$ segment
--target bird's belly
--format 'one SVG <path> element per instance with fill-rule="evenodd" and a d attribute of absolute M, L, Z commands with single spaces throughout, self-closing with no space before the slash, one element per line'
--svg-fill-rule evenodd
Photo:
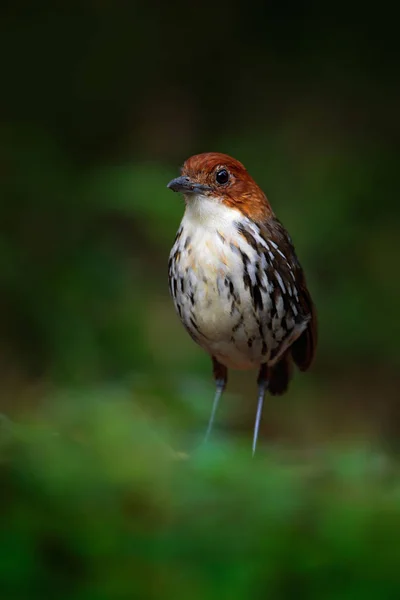
<path fill-rule="evenodd" d="M 191 263 L 183 259 L 175 265 L 176 289 L 174 300 L 176 308 L 184 325 L 194 340 L 209 353 L 228 368 L 241 369 L 249 369 L 257 367 L 268 358 L 268 352 L 275 344 L 273 338 L 267 340 L 269 332 L 266 321 L 260 324 L 260 319 L 256 312 L 251 294 L 244 281 L 243 265 L 234 253 L 225 252 L 224 256 L 215 261 L 212 253 L 199 254 Z"/>
<path fill-rule="evenodd" d="M 260 332 L 260 325 L 253 309 L 250 295 L 247 291 L 238 298 L 233 296 L 228 287 L 224 290 L 215 290 L 214 286 L 208 286 L 208 289 L 201 290 L 198 304 L 194 312 L 194 321 L 196 325 L 194 332 L 199 344 L 220 362 L 230 368 L 241 369 L 248 369 L 256 367 L 262 362 L 262 355 L 263 341 Z M 193 322 L 185 323 L 187 328 L 193 327 Z"/>

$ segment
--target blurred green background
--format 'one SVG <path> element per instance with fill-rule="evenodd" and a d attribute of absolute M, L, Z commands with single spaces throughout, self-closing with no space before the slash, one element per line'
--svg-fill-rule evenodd
<path fill-rule="evenodd" d="M 316 4 L 275 4 L 260 1 L 184 4 L 97 1 L 87 2 L 6 3 L 0 10 L 1 95 L 0 102 L 0 383 L 2 421 L 1 498 L 4 525 L 0 574 L 4 597 L 133 598 L 290 598 L 302 591 L 311 598 L 400 597 L 399 551 L 389 550 L 400 532 L 399 485 L 395 455 L 399 433 L 400 335 L 398 265 L 399 215 L 397 181 L 400 134 L 397 23 L 388 13 L 335 4 L 337 17 Z M 183 209 L 182 200 L 165 188 L 188 155 L 209 150 L 227 152 L 242 161 L 267 194 L 276 213 L 291 233 L 317 306 L 320 332 L 316 363 L 310 373 L 295 376 L 287 396 L 266 401 L 259 456 L 252 462 L 249 455 L 256 400 L 255 373 L 232 373 L 209 448 L 199 447 L 213 398 L 210 360 L 182 329 L 169 298 L 166 264 Z"/>

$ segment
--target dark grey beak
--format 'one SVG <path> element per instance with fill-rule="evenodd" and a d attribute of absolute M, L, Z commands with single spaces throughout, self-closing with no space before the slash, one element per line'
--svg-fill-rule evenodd
<path fill-rule="evenodd" d="M 179 192 L 187 194 L 190 193 L 201 193 L 210 190 L 209 186 L 208 186 L 193 182 L 189 177 L 185 176 L 181 176 L 171 180 L 166 187 L 176 192 Z"/>

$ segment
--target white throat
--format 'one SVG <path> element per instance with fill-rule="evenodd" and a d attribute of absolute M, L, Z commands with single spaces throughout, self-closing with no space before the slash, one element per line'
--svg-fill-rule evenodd
<path fill-rule="evenodd" d="M 197 194 L 186 197 L 186 209 L 183 221 L 195 227 L 202 227 L 207 229 L 218 230 L 222 231 L 232 227 L 233 223 L 241 219 L 241 213 L 236 209 L 225 206 L 221 201 L 215 198 L 210 198 L 204 195 Z"/>

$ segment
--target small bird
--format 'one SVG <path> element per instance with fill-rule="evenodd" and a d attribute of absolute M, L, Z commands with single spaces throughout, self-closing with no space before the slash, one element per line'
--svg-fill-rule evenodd
<path fill-rule="evenodd" d="M 193 155 L 183 165 L 181 175 L 168 183 L 167 188 L 184 195 L 185 211 L 169 257 L 169 289 L 177 312 L 184 326 L 193 339 L 211 356 L 216 387 L 216 391 L 206 435 L 206 440 L 211 432 L 219 400 L 226 386 L 228 369 L 258 369 L 258 398 L 252 449 L 255 453 L 265 393 L 280 395 L 286 391 L 291 377 L 293 361 L 302 372 L 309 368 L 315 354 L 317 339 L 317 324 L 315 308 L 306 285 L 305 277 L 289 235 L 275 215 L 266 196 L 241 163 L 228 155 L 215 152 Z"/>

